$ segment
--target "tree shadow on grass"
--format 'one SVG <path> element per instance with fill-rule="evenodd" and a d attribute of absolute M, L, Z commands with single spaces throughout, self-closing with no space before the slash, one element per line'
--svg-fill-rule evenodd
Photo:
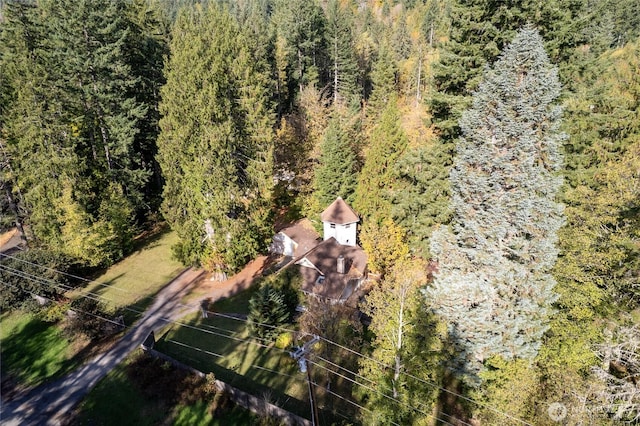
<path fill-rule="evenodd" d="M 2 375 L 3 397 L 8 400 L 18 396 L 33 387 L 53 380 L 71 372 L 89 358 L 96 355 L 115 342 L 117 336 L 113 335 L 96 340 L 83 340 L 77 335 L 73 335 L 70 340 L 65 334 L 60 323 L 54 323 L 46 322 L 30 314 L 23 315 L 29 315 L 29 319 L 14 329 L 2 342 Z"/>
<path fill-rule="evenodd" d="M 292 370 L 287 354 L 283 354 L 274 365 L 269 364 L 274 362 L 272 349 L 262 348 L 257 352 L 251 343 L 244 342 L 247 336 L 243 334 L 245 327 L 244 322 L 239 322 L 229 319 L 215 317 L 206 319 L 199 318 L 190 323 L 197 327 L 205 329 L 209 326 L 218 327 L 209 329 L 215 333 L 224 334 L 221 330 L 227 330 L 234 333 L 234 338 L 239 336 L 242 341 L 186 327 L 175 328 L 171 333 L 163 333 L 163 339 L 159 339 L 155 348 L 160 351 L 205 373 L 213 372 L 216 377 L 224 382 L 259 398 L 267 398 L 272 403 L 305 418 L 309 417 L 308 399 L 301 400 L 285 393 L 289 379 L 285 376 L 279 376 L 274 372 L 253 367 L 268 363 L 271 370 L 282 371 L 291 376 Z M 198 350 L 184 346 L 185 344 L 198 348 Z M 212 353 L 223 355 L 223 357 L 215 357 Z M 172 340 L 179 342 L 183 345 L 173 343 Z"/>
<path fill-rule="evenodd" d="M 158 246 L 161 239 L 167 234 L 171 232 L 171 228 L 166 225 L 159 225 L 159 226 L 149 231 L 144 232 L 136 237 L 134 239 L 132 248 L 131 253 L 139 252 L 153 248 Z"/>
<path fill-rule="evenodd" d="M 69 343 L 58 328 L 35 317 L 31 317 L 28 321 L 16 327 L 10 335 L 2 341 L 2 372 L 10 373 L 23 384 L 29 386 L 36 385 L 60 373 L 65 370 L 65 355 Z"/>

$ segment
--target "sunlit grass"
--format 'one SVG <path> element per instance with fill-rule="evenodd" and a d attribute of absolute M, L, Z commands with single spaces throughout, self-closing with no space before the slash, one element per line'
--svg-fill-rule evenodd
<path fill-rule="evenodd" d="M 222 313 L 232 313 L 249 314 L 249 301 L 259 289 L 259 285 L 254 285 L 248 289 L 228 298 L 220 299 L 208 307 L 210 311 Z"/>
<path fill-rule="evenodd" d="M 161 423 L 167 413 L 159 403 L 144 397 L 128 378 L 126 372 L 126 361 L 119 365 L 97 384 L 84 399 L 79 407 L 79 415 L 72 424 L 85 424 L 109 426 L 140 425 L 153 425 Z"/>
<path fill-rule="evenodd" d="M 176 426 L 209 425 L 211 426 L 246 425 L 257 424 L 258 420 L 256 416 L 247 410 L 235 406 L 228 412 L 224 413 L 223 418 L 214 418 L 208 411 L 208 407 L 206 403 L 201 401 L 193 405 L 178 407 L 176 417 L 173 423 Z"/>
<path fill-rule="evenodd" d="M 0 346 L 2 353 L 2 361 L 1 366 L 3 374 L 11 374 L 22 385 L 29 386 L 36 385 L 49 379 L 65 373 L 76 367 L 79 361 L 73 358 L 75 351 L 59 328 L 54 325 L 42 321 L 34 315 L 20 311 L 3 314 L 0 318 Z"/>
<path fill-rule="evenodd" d="M 108 309 L 113 310 L 124 307 L 129 307 L 141 311 L 148 306 L 155 294 L 183 270 L 184 266 L 172 257 L 171 246 L 178 241 L 177 233 L 166 230 L 149 237 L 139 243 L 140 248 L 121 261 L 110 267 L 102 274 L 94 278 L 94 281 L 80 292 L 76 292 L 71 296 L 76 296 L 90 292 L 99 294 L 102 301 L 104 301 Z"/>
<path fill-rule="evenodd" d="M 166 329 L 157 345 L 157 349 L 205 373 L 213 372 L 217 378 L 233 386 L 274 403 L 301 416 L 306 416 L 308 412 L 308 394 L 306 378 L 298 369 L 298 365 L 287 352 L 272 346 L 262 347 L 250 337 L 245 322 L 215 316 L 204 319 L 197 313 L 182 321 L 201 330 L 188 327 L 171 326 Z"/>

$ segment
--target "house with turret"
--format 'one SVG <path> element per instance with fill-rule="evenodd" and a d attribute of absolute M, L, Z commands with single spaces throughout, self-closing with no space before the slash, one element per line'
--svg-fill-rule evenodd
<path fill-rule="evenodd" d="M 367 255 L 357 244 L 357 227 L 360 220 L 358 214 L 341 198 L 339 197 L 321 213 L 323 234 L 322 238 L 317 234 L 308 220 L 303 219 L 281 230 L 275 235 L 271 250 L 278 254 L 291 257 L 290 265 L 298 265 L 303 280 L 302 291 L 327 303 L 345 303 L 356 291 L 367 277 Z"/>

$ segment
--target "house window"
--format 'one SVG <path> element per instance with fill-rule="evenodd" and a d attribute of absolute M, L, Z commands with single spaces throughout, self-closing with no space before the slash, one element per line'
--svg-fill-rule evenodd
<path fill-rule="evenodd" d="M 318 276 L 318 278 L 317 278 L 315 283 L 318 284 L 322 284 L 324 282 L 325 278 L 325 276 Z"/>
<path fill-rule="evenodd" d="M 331 229 L 335 229 L 336 225 L 335 223 L 331 223 L 330 226 Z"/>

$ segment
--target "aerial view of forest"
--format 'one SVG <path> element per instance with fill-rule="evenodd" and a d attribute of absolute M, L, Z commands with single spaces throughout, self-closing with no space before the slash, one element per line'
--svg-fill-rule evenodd
<path fill-rule="evenodd" d="M 640 2 L 634 0 L 0 0 L 0 320 L 3 418 L 10 424 L 92 424 L 597 425 L 640 424 Z M 62 408 L 63 397 L 46 392 L 101 354 L 112 353 L 142 326 L 151 330 L 141 350 L 137 341 Z M 120 396 L 132 418 L 101 407 L 108 391 Z M 239 400 L 238 391 L 273 404 L 273 411 Z M 194 336 L 205 328 L 212 336 Z"/>

